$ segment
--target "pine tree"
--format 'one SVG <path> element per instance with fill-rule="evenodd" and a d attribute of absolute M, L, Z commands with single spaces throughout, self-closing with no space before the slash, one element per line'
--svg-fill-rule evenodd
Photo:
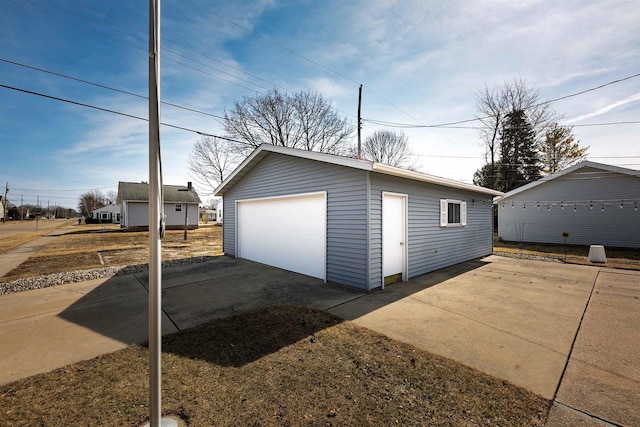
<path fill-rule="evenodd" d="M 498 188 L 502 191 L 507 192 L 528 183 L 541 178 L 541 169 L 536 148 L 535 132 L 528 119 L 524 110 L 514 110 L 506 115 L 500 134 L 499 149 L 500 149 L 499 178 Z"/>

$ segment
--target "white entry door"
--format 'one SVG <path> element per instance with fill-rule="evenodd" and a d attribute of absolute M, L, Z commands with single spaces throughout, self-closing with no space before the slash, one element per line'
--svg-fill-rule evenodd
<path fill-rule="evenodd" d="M 383 192 L 382 197 L 382 247 L 383 269 L 383 285 L 397 281 L 403 280 L 407 280 L 407 195 Z"/>
<path fill-rule="evenodd" d="M 237 201 L 236 208 L 237 240 L 236 257 L 243 258 L 326 280 L 326 192 Z"/>

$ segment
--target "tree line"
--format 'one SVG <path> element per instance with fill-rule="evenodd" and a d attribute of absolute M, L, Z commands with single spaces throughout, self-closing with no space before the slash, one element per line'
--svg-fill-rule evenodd
<path fill-rule="evenodd" d="M 486 86 L 478 95 L 477 106 L 478 120 L 481 124 L 480 137 L 485 150 L 485 165 L 474 173 L 473 184 L 506 192 L 539 179 L 544 175 L 551 174 L 579 161 L 586 159 L 588 147 L 581 147 L 570 127 L 557 124 L 561 117 L 551 108 L 549 103 L 541 101 L 538 90 L 528 88 L 521 79 L 491 87 Z"/>
<path fill-rule="evenodd" d="M 204 136 L 195 143 L 189 157 L 189 168 L 197 182 L 209 195 L 258 145 L 267 144 L 358 158 L 358 151 L 353 141 L 356 125 L 338 113 L 329 100 L 317 92 L 307 91 L 294 94 L 283 93 L 275 89 L 265 94 L 260 94 L 237 101 L 221 120 L 225 138 Z M 581 147 L 569 127 L 558 124 L 561 118 L 550 108 L 549 104 L 541 101 L 538 91 L 527 87 L 521 79 L 491 87 L 486 86 L 477 96 L 477 119 L 481 125 L 479 135 L 485 151 L 486 164 L 473 175 L 473 182 L 478 185 L 506 192 L 586 158 L 587 147 Z M 406 135 L 401 131 L 377 130 L 363 140 L 360 156 L 367 160 L 407 169 L 415 169 L 415 162 Z"/>

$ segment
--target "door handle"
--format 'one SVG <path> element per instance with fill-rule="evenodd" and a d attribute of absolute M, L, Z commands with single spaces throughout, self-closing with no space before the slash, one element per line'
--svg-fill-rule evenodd
<path fill-rule="evenodd" d="M 400 242 L 401 247 L 403 244 L 404 246 L 404 242 Z"/>

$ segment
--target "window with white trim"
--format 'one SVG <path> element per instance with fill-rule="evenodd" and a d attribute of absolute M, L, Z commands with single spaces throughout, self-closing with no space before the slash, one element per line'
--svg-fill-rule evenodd
<path fill-rule="evenodd" d="M 467 219 L 466 202 L 450 199 L 440 199 L 440 227 L 455 227 L 466 226 Z"/>
<path fill-rule="evenodd" d="M 174 205 L 175 209 L 175 212 L 181 212 L 182 210 L 182 204 L 176 204 Z"/>

